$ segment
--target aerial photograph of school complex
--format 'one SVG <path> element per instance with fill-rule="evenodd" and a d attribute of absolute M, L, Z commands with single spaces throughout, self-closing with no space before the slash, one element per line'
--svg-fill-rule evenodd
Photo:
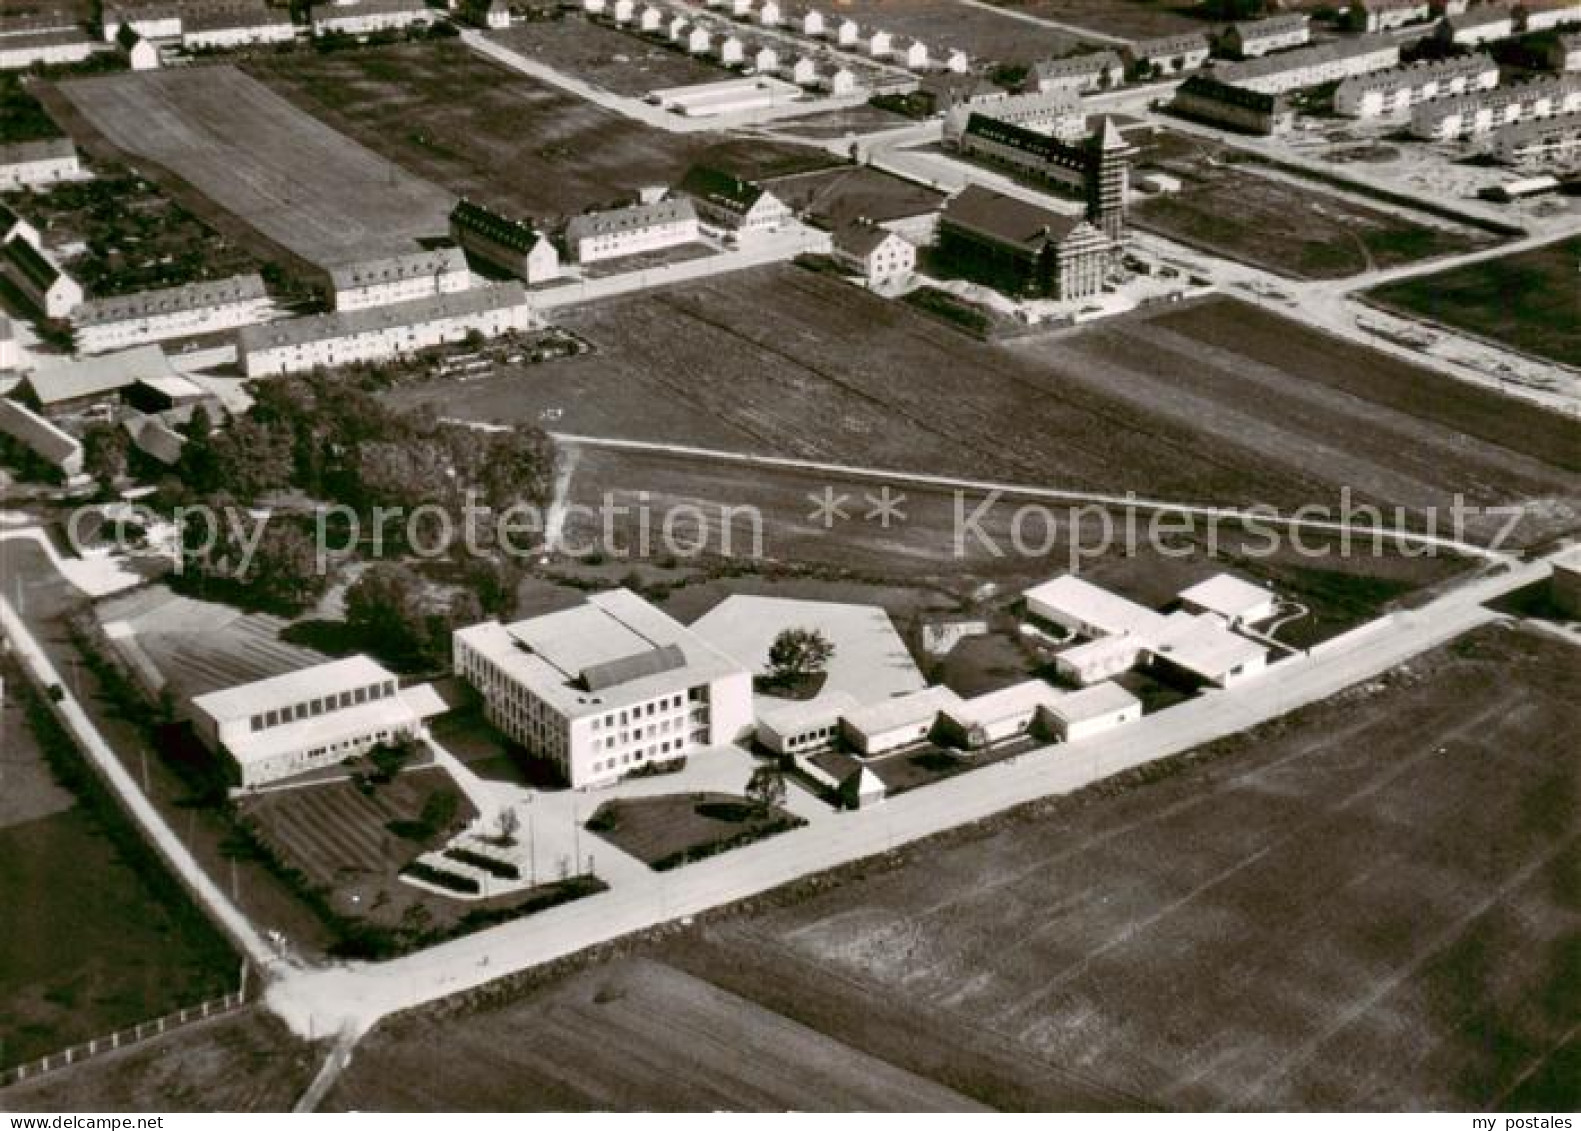
<path fill-rule="evenodd" d="M 15 1127 L 146 1129 L 248 1113 L 731 1113 L 1056 1112 L 1088 1122 L 1235 1113 L 1432 1118 L 1457 1131 L 1575 1130 L 1581 1105 L 1581 0 L 2 0 L 0 42 L 0 1107 Z"/>

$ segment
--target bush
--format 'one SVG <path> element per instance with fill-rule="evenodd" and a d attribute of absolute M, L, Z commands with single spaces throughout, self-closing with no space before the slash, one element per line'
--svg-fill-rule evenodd
<path fill-rule="evenodd" d="M 429 865 L 420 861 L 414 861 L 402 870 L 402 874 L 442 888 L 466 894 L 478 894 L 482 887 L 476 879 Z"/>
<path fill-rule="evenodd" d="M 463 848 L 448 848 L 442 854 L 447 858 L 487 872 L 497 878 L 512 880 L 520 880 L 520 869 L 514 864 Z"/>

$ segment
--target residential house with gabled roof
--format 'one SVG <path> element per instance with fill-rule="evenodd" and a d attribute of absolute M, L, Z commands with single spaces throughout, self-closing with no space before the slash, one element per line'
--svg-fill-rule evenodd
<path fill-rule="evenodd" d="M 558 250 L 546 234 L 528 221 L 509 218 L 464 198 L 451 211 L 449 226 L 452 240 L 469 254 L 532 285 L 560 277 L 560 263 Z"/>
<path fill-rule="evenodd" d="M 1167 76 L 1179 74 L 1199 68 L 1207 61 L 1211 52 L 1211 45 L 1206 34 L 1196 32 L 1138 40 L 1128 45 L 1122 50 L 1131 74 Z"/>
<path fill-rule="evenodd" d="M 78 349 L 87 355 L 158 341 L 218 332 L 265 320 L 273 308 L 260 275 L 247 274 L 219 280 L 206 280 L 180 286 L 85 300 L 71 314 Z"/>
<path fill-rule="evenodd" d="M 1437 38 L 1443 43 L 1463 46 L 1474 46 L 1515 35 L 1515 13 L 1513 8 L 1503 4 L 1483 4 L 1458 14 L 1445 16 L 1436 29 Z"/>
<path fill-rule="evenodd" d="M 13 235 L 0 250 L 0 272 L 14 284 L 34 307 L 49 319 L 65 319 L 85 298 L 84 290 L 49 253 L 22 235 Z"/>
<path fill-rule="evenodd" d="M 1040 93 L 1051 93 L 1061 91 L 1080 93 L 1109 89 L 1120 86 L 1124 82 L 1125 66 L 1119 55 L 1111 49 L 1078 54 L 1036 63 L 1029 74 L 1027 87 Z"/>
<path fill-rule="evenodd" d="M 901 236 L 864 218 L 837 228 L 833 234 L 832 247 L 835 260 L 847 268 L 857 271 L 869 286 L 880 286 L 908 276 L 915 270 L 917 255 L 916 247 Z"/>
<path fill-rule="evenodd" d="M 1345 12 L 1345 24 L 1353 30 L 1374 33 L 1391 30 L 1431 18 L 1432 10 L 1429 0 L 1352 0 Z"/>
<path fill-rule="evenodd" d="M 576 262 L 587 263 L 613 259 L 695 242 L 699 235 L 698 216 L 691 198 L 679 197 L 638 204 L 623 208 L 582 214 L 570 220 L 565 230 L 564 241 L 569 256 Z"/>
<path fill-rule="evenodd" d="M 1221 47 L 1230 56 L 1240 58 L 1250 58 L 1307 44 L 1311 39 L 1308 15 L 1296 12 L 1279 14 L 1262 19 L 1233 22 L 1221 38 Z"/>
<path fill-rule="evenodd" d="M 759 185 L 734 174 L 706 165 L 697 165 L 690 169 L 678 187 L 678 191 L 692 199 L 702 222 L 743 236 L 777 230 L 790 219 L 790 209 L 773 194 Z"/>
<path fill-rule="evenodd" d="M 184 17 L 181 40 L 183 49 L 190 52 L 234 49 L 239 47 L 292 42 L 297 31 L 287 11 L 261 6 L 231 7 L 193 11 Z"/>
<path fill-rule="evenodd" d="M 469 288 L 473 280 L 463 251 L 458 247 L 447 247 L 345 264 L 330 270 L 328 276 L 332 307 L 339 312 L 408 301 L 436 294 L 455 293 Z"/>

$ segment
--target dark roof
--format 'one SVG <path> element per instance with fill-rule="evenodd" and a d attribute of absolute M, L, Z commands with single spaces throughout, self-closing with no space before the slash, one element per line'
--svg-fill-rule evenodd
<path fill-rule="evenodd" d="M 651 650 L 592 665 L 580 671 L 581 682 L 587 691 L 596 692 L 647 677 L 687 667 L 687 657 L 678 645 L 669 644 Z"/>
<path fill-rule="evenodd" d="M 1243 38 L 1270 35 L 1281 35 L 1292 29 L 1308 26 L 1308 17 L 1301 13 L 1288 13 L 1255 20 L 1238 21 L 1231 24 L 1231 29 Z"/>
<path fill-rule="evenodd" d="M 1204 75 L 1193 75 L 1178 88 L 1177 94 L 1195 96 L 1213 101 L 1266 113 L 1274 112 L 1282 108 L 1286 101 L 1282 96 L 1259 91 L 1218 81 Z"/>
<path fill-rule="evenodd" d="M 1131 43 L 1125 50 L 1134 58 L 1153 58 L 1209 49 L 1210 44 L 1205 33 L 1192 32 L 1140 40 Z"/>
<path fill-rule="evenodd" d="M 495 243 L 525 253 L 530 251 L 542 237 L 540 232 L 529 222 L 509 218 L 463 198 L 450 213 L 450 224 L 484 237 Z"/>
<path fill-rule="evenodd" d="M 689 170 L 679 185 L 679 190 L 695 198 L 735 212 L 748 212 L 764 194 L 765 190 L 757 184 L 710 166 L 696 165 Z"/>
<path fill-rule="evenodd" d="M 867 220 L 859 220 L 838 228 L 834 234 L 834 241 L 837 248 L 849 254 L 864 258 L 892 237 L 897 238 L 894 233 Z"/>
<path fill-rule="evenodd" d="M 569 243 L 599 235 L 644 229 L 659 224 L 671 224 L 697 219 L 692 200 L 672 198 L 646 204 L 638 204 L 623 208 L 579 215 L 568 222 L 564 236 Z"/>
<path fill-rule="evenodd" d="M 1113 50 L 1093 51 L 1038 62 L 1033 69 L 1034 75 L 1041 78 L 1075 75 L 1080 76 L 1115 68 L 1123 68 L 1123 63 Z"/>
<path fill-rule="evenodd" d="M 946 204 L 941 219 L 946 223 L 968 228 L 1001 242 L 1035 251 L 1047 242 L 1061 240 L 1085 222 L 1081 217 L 1060 214 L 1024 200 L 975 185 L 969 186 Z"/>
<path fill-rule="evenodd" d="M 263 279 L 258 274 L 246 274 L 218 280 L 207 280 L 170 288 L 162 288 L 87 300 L 73 313 L 73 321 L 79 325 L 105 324 L 220 306 L 259 301 L 267 297 Z"/>
<path fill-rule="evenodd" d="M 6 257 L 39 291 L 47 291 L 62 275 L 62 271 L 29 241 L 18 236 L 9 240 L 4 247 Z"/>
<path fill-rule="evenodd" d="M 921 185 L 866 166 L 821 171 L 802 177 L 790 177 L 775 183 L 776 193 L 788 206 L 803 214 L 820 227 L 837 229 L 863 218 L 882 223 L 937 213 L 944 203 L 944 194 Z"/>
<path fill-rule="evenodd" d="M 251 8 L 225 8 L 195 11 L 184 18 L 184 33 L 189 34 L 197 32 L 279 25 L 290 25 L 292 21 L 287 11 L 263 7 Z"/>

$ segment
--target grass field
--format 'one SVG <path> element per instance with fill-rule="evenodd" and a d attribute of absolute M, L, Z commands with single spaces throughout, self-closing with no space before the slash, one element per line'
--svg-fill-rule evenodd
<path fill-rule="evenodd" d="M 973 62 L 1023 64 L 1068 53 L 1081 42 L 1079 35 L 1004 16 L 985 9 L 969 7 L 947 0 L 842 0 L 837 14 L 857 20 L 862 25 L 920 39 L 936 57 L 949 49 L 963 49 Z"/>
<path fill-rule="evenodd" d="M 1581 237 L 1574 237 L 1505 256 L 1385 285 L 1366 293 L 1369 300 L 1385 308 L 1428 319 L 1512 346 L 1518 350 L 1581 368 L 1581 320 L 1578 316 L 1577 263 L 1581 256 Z"/>
<path fill-rule="evenodd" d="M 558 19 L 528 21 L 489 35 L 511 50 L 613 93 L 640 98 L 655 89 L 716 81 L 731 77 L 731 72 L 678 50 L 571 14 Z"/>
<path fill-rule="evenodd" d="M 698 158 L 721 159 L 745 177 L 763 176 L 828 165 L 834 160 L 821 151 L 766 141 L 725 143 L 718 134 L 674 135 L 646 127 L 487 61 L 457 42 L 445 41 L 325 54 L 299 53 L 251 60 L 249 71 L 311 114 L 415 174 L 456 193 L 511 212 L 541 219 L 577 214 L 595 205 L 615 203 L 643 186 L 674 183 Z"/>
<path fill-rule="evenodd" d="M 1341 278 L 1371 270 L 1477 249 L 1492 242 L 1492 237 L 1472 229 L 1431 224 L 1231 162 L 1231 152 L 1206 141 L 1183 143 L 1167 134 L 1158 142 L 1143 145 L 1140 160 L 1181 178 L 1181 192 L 1143 198 L 1131 211 L 1136 226 L 1177 241 L 1284 275 L 1302 278 Z M 1224 209 L 1226 199 L 1237 202 L 1233 210 Z"/>
<path fill-rule="evenodd" d="M 595 969 L 529 996 L 519 1004 L 459 1021 L 415 1016 L 382 1026 L 369 1036 L 331 1093 L 324 1110 L 970 1110 L 977 1105 L 948 1089 L 904 1071 L 668 966 L 637 960 Z M 442 1049 L 443 1075 L 435 1075 L 435 1049 Z"/>
<path fill-rule="evenodd" d="M 698 793 L 619 799 L 603 803 L 586 824 L 588 828 L 624 852 L 661 871 L 780 833 L 805 823 L 791 813 L 775 807 L 758 813 L 744 797 L 718 793 Z"/>
<path fill-rule="evenodd" d="M 1294 507 L 1317 501 L 1339 508 L 1339 488 L 1349 486 L 1356 498 L 1411 507 L 1448 506 L 1457 490 L 1475 504 L 1532 502 L 1531 534 L 1568 527 L 1580 490 L 1573 425 L 1557 417 L 1310 330 L 1271 313 L 1221 298 L 996 347 L 976 342 L 905 308 L 812 272 L 788 266 L 756 270 L 565 312 L 560 319 L 595 346 L 586 356 L 461 385 L 449 382 L 404 387 L 391 395 L 400 404 L 428 403 L 447 415 L 487 421 L 546 421 L 559 431 L 731 448 L 875 466 L 1184 500 Z"/>
<path fill-rule="evenodd" d="M 688 1014 L 655 1007 L 640 989 L 684 970 L 689 994 L 733 993 L 732 1010 L 760 1009 L 746 1033 L 788 1019 L 862 1057 L 995 1107 L 1038 1110 L 1134 1108 L 1572 1110 L 1580 1100 L 1572 1028 L 1581 1009 L 1576 928 L 1577 798 L 1581 753 L 1570 739 L 1581 715 L 1570 688 L 1571 645 L 1534 632 L 1495 625 L 1412 662 L 1381 679 L 1135 778 L 1036 805 L 761 901 L 730 916 L 642 945 L 629 957 L 469 1010 L 461 1003 L 384 1024 L 364 1043 L 333 1097 L 336 1106 L 660 1107 L 696 1102 L 684 1087 L 723 1087 L 759 1061 L 751 1043 L 705 1057 L 709 1073 L 669 1072 L 675 1047 L 697 1047 L 636 1019 Z M 776 1108 L 787 1098 L 730 1092 L 708 1106 Z M 444 1068 L 420 1089 L 412 1081 L 441 1047 Z M 848 1107 L 882 1107 L 882 1097 L 850 1096 Z M 707 1030 L 734 1037 L 721 1018 Z"/>
<path fill-rule="evenodd" d="M 988 0 L 997 7 L 1129 39 L 1139 39 L 1205 30 L 1209 25 L 1192 14 L 1199 6 L 1192 0 Z"/>
<path fill-rule="evenodd" d="M 192 1026 L 124 1052 L 103 1056 L 4 1092 L 4 1105 L 8 1110 L 47 1112 L 233 1112 L 287 1112 L 309 1084 L 318 1066 L 318 1054 L 263 1008 L 254 1007 L 232 1015 Z"/>
<path fill-rule="evenodd" d="M 119 75 L 64 83 L 56 89 L 84 120 L 136 165 L 153 162 L 276 244 L 320 266 L 413 250 L 416 239 L 444 235 L 453 196 L 351 141 L 229 65 Z"/>
<path fill-rule="evenodd" d="M 194 907 L 102 789 L 62 729 L 25 687 L 20 670 L 8 660 L 0 669 L 6 681 L 0 768 L 5 788 L 0 810 L 0 901 L 13 910 L 0 937 L 0 1066 L 23 1062 L 235 989 L 239 965 L 228 944 Z"/>

